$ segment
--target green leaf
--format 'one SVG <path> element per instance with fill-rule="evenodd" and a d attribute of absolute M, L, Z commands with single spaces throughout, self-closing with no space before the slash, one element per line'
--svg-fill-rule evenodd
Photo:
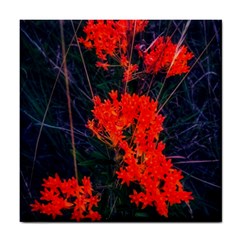
<path fill-rule="evenodd" d="M 135 215 L 135 217 L 141 217 L 146 218 L 150 216 L 145 212 L 136 212 Z"/>
<path fill-rule="evenodd" d="M 105 161 L 106 157 L 106 156 L 99 152 L 94 151 L 94 153 L 93 151 L 90 155 L 91 158 L 98 159 L 104 159 Z"/>
<path fill-rule="evenodd" d="M 76 165 L 81 166 L 92 166 L 97 164 L 95 160 L 87 160 L 83 161 L 78 161 L 78 164 Z"/>

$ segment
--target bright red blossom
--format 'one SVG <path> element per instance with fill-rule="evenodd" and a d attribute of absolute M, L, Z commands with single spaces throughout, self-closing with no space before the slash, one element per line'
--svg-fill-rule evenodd
<path fill-rule="evenodd" d="M 96 67 L 100 67 L 104 69 L 104 70 L 108 70 L 108 68 L 110 65 L 106 62 L 102 62 L 99 61 L 96 63 Z"/>
<path fill-rule="evenodd" d="M 144 192 L 137 193 L 137 191 L 135 190 L 133 190 L 133 194 L 129 196 L 131 200 L 131 203 L 135 203 L 138 207 L 139 205 L 139 203 L 143 201 L 144 194 L 142 193 Z"/>
<path fill-rule="evenodd" d="M 112 57 L 118 55 L 116 54 L 121 54 L 125 55 L 127 51 L 127 47 L 129 43 L 128 41 L 131 37 L 134 31 L 134 27 L 136 22 L 135 34 L 144 30 L 149 21 L 141 20 L 121 20 L 117 21 L 109 20 L 89 20 L 83 30 L 86 35 L 86 40 L 81 37 L 77 40 L 81 43 L 87 48 L 91 49 L 92 48 L 96 48 L 96 53 L 98 58 L 105 61 L 108 55 Z"/>
<path fill-rule="evenodd" d="M 159 37 L 150 48 L 148 51 L 143 54 L 142 52 L 139 52 L 140 57 L 143 57 L 147 73 L 157 74 L 159 72 L 167 73 L 167 77 L 178 75 L 185 73 L 189 71 L 188 61 L 194 57 L 193 53 L 188 51 L 186 46 L 180 46 L 177 44 L 172 43 L 170 37 Z"/>
<path fill-rule="evenodd" d="M 85 39 L 81 37 L 77 39 L 81 43 L 88 49 L 96 49 L 96 54 L 99 60 L 96 64 L 96 66 L 108 71 L 108 67 L 112 65 L 109 64 L 109 57 L 113 59 L 119 63 L 124 69 L 124 74 L 123 81 L 127 82 L 133 79 L 132 74 L 138 70 L 138 65 L 129 63 L 127 51 L 130 44 L 133 38 L 133 35 L 143 31 L 149 22 L 145 20 L 120 20 L 116 21 L 110 20 L 89 20 L 83 30 L 86 35 Z"/>
<path fill-rule="evenodd" d="M 135 202 L 137 206 L 141 203 L 143 209 L 147 206 L 155 206 L 159 214 L 168 217 L 168 205 L 178 204 L 183 201 L 187 202 L 192 199 L 191 192 L 184 191 L 180 181 L 183 177 L 181 171 L 175 170 L 172 165 L 171 160 L 166 158 L 163 152 L 165 146 L 159 139 L 159 135 L 163 128 L 164 117 L 157 113 L 157 102 L 146 96 L 131 95 L 126 93 L 121 95 L 119 100 L 116 90 L 109 93 L 111 100 L 107 99 L 102 102 L 98 96 L 94 98 L 93 120 L 89 120 L 87 125 L 99 139 L 117 150 L 123 150 L 123 154 L 115 158 L 122 159 L 122 163 L 119 169 L 116 173 L 122 184 L 126 183 L 128 186 L 133 182 L 139 184 L 141 192 L 134 190 L 132 195 L 130 195 L 131 202 Z"/>
<path fill-rule="evenodd" d="M 133 38 L 136 34 L 143 31 L 149 22 L 145 20 L 121 20 L 117 21 L 109 20 L 89 20 L 83 30 L 86 35 L 85 39 L 81 37 L 77 40 L 81 43 L 88 49 L 96 49 L 96 54 L 99 60 L 95 65 L 106 70 L 112 65 L 109 64 L 110 58 L 117 62 L 124 69 L 123 78 L 123 82 L 128 82 L 139 77 L 135 74 L 139 68 L 137 64 L 132 64 L 129 58 L 130 54 L 130 50 Z M 146 73 L 155 74 L 159 72 L 165 73 L 167 78 L 171 76 L 180 75 L 189 71 L 188 61 L 194 57 L 193 53 L 188 51 L 187 46 L 172 43 L 171 38 L 169 37 L 158 37 L 147 50 L 141 50 L 141 44 L 137 44 L 134 48 L 138 50 L 139 57 L 143 58 Z"/>
<path fill-rule="evenodd" d="M 125 68 L 124 76 L 123 78 L 123 82 L 128 82 L 134 79 L 134 78 L 133 74 L 137 71 L 138 71 L 138 65 L 136 64 L 132 65 L 131 63 L 129 66 Z"/>
<path fill-rule="evenodd" d="M 70 179 L 61 181 L 58 175 L 56 173 L 54 177 L 50 177 L 47 179 L 43 179 L 44 183 L 41 185 L 44 187 L 44 191 L 41 191 L 41 196 L 40 200 L 44 201 L 42 204 L 37 201 L 30 205 L 32 207 L 32 211 L 38 211 L 43 214 L 52 215 L 53 219 L 54 219 L 58 216 L 62 215 L 62 210 L 73 209 L 73 212 L 71 218 L 76 220 L 80 221 L 84 219 L 90 219 L 93 221 L 100 220 L 102 216 L 91 208 L 97 207 L 99 200 L 98 196 L 92 196 L 92 186 L 89 178 L 85 176 L 82 181 L 83 186 L 79 186 L 75 178 Z"/>

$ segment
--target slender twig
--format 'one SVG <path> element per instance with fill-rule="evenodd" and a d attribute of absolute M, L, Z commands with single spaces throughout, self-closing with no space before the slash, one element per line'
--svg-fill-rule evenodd
<path fill-rule="evenodd" d="M 76 40 L 80 55 L 84 68 L 88 83 L 92 98 L 94 98 L 94 96 L 90 80 L 88 72 L 86 66 L 84 58 L 82 52 L 81 47 L 78 41 L 76 31 L 77 31 L 74 26 L 73 22 L 71 21 L 72 26 L 74 33 L 75 38 Z"/>
<path fill-rule="evenodd" d="M 205 73 L 197 80 L 197 81 L 192 84 L 192 88 L 194 88 L 196 84 L 200 81 L 205 77 L 211 74 L 215 75 L 216 77 L 217 75 L 217 73 L 212 71 L 210 71 Z"/>
<path fill-rule="evenodd" d="M 189 26 L 191 21 L 189 21 L 191 20 L 187 21 L 186 25 L 182 33 L 179 41 L 178 42 L 174 56 L 171 62 L 170 66 L 167 71 L 166 76 L 164 80 L 163 84 L 160 90 L 156 99 L 158 101 L 159 98 L 164 86 L 169 72 L 174 64 L 176 59 L 180 53 L 181 51 L 181 46 L 185 38 L 187 30 Z"/>
<path fill-rule="evenodd" d="M 149 85 L 148 90 L 146 95 L 148 96 L 152 85 L 153 84 L 153 80 L 155 76 L 153 74 Z"/>
<path fill-rule="evenodd" d="M 132 40 L 130 53 L 129 62 L 128 69 L 129 69 L 131 65 L 132 55 L 134 42 L 135 38 L 136 30 L 136 20 L 134 20 L 134 28 Z M 129 79 L 127 78 L 129 78 L 129 74 L 128 73 L 126 81 L 125 88 L 124 92 L 126 92 L 127 88 L 127 83 Z"/>
<path fill-rule="evenodd" d="M 60 74 L 61 73 L 63 73 L 62 69 L 63 65 L 63 61 L 59 69 L 56 79 L 52 88 L 51 94 L 50 95 L 49 100 L 46 107 L 40 128 L 37 138 L 34 153 L 34 155 L 32 167 L 30 180 L 29 187 L 31 188 L 32 181 L 34 169 L 35 164 L 37 155 L 37 152 L 41 135 L 44 124 L 50 105 L 50 104 L 52 100 L 53 94 L 55 90 Z M 27 35 L 29 40 L 41 51 L 44 56 L 45 58 L 46 56 L 46 55 L 41 49 L 35 42 L 31 40 L 31 38 Z M 71 45 L 74 39 L 74 37 L 73 37 L 69 46 Z M 70 47 L 67 50 L 66 55 L 66 57 L 69 51 Z M 79 28 L 81 23 L 80 23 L 77 28 L 77 29 Z M 65 59 L 62 60 L 65 61 Z"/>
<path fill-rule="evenodd" d="M 56 129 L 66 132 L 70 133 L 70 130 L 66 128 L 62 127 L 60 127 L 44 123 L 43 126 L 49 128 Z M 39 120 L 35 118 L 24 110 L 20 110 L 23 112 L 29 117 L 33 120 L 36 121 L 36 125 L 42 125 L 42 122 Z M 87 135 L 75 128 L 74 127 L 74 131 L 75 133 L 85 137 L 89 137 Z"/>
<path fill-rule="evenodd" d="M 65 79 L 66 89 L 67 101 L 69 117 L 70 127 L 71 135 L 71 139 L 73 155 L 74 166 L 75 176 L 77 180 L 78 178 L 77 165 L 76 156 L 76 152 L 74 136 L 73 123 L 71 105 L 71 101 L 69 85 L 68 71 L 66 62 L 66 58 L 65 43 L 64 36 L 63 21 L 60 21 L 61 38 L 62 48 L 63 64 Z"/>
<path fill-rule="evenodd" d="M 150 45 L 144 52 L 145 55 L 148 51 L 155 43 L 161 36 L 163 34 L 160 34 Z M 159 97 L 165 84 L 167 78 L 166 75 L 163 81 L 163 83 L 156 99 L 157 101 Z M 147 92 L 147 96 L 149 94 L 151 86 L 152 86 L 154 77 L 156 76 L 154 75 L 153 74 L 149 85 L 149 87 Z M 178 29 L 178 25 L 173 32 L 170 37 L 171 40 L 177 30 Z M 162 51 L 162 52 L 159 56 L 157 62 L 156 60 L 155 65 L 161 58 L 164 51 Z M 168 28 L 166 34 L 167 36 L 169 31 L 170 25 L 171 21 L 168 26 Z M 175 61 L 175 58 L 174 59 Z"/>
<path fill-rule="evenodd" d="M 202 163 L 206 163 L 219 162 L 219 160 L 186 160 L 188 161 L 184 161 L 174 162 L 174 166 L 176 164 L 187 164 Z"/>
<path fill-rule="evenodd" d="M 61 74 L 60 73 L 64 74 L 64 71 L 63 73 L 62 68 L 55 64 L 53 60 L 49 58 L 45 52 L 37 43 L 37 42 L 32 39 L 27 33 L 27 32 L 22 29 L 21 30 L 25 35 L 29 41 L 33 44 L 44 57 L 45 59 L 51 63 L 54 67 L 55 68 L 59 70 L 59 73 L 57 74 Z"/>
<path fill-rule="evenodd" d="M 186 157 L 182 156 L 166 156 L 166 158 L 171 159 L 186 159 Z"/>
<path fill-rule="evenodd" d="M 111 208 L 110 213 L 108 217 L 109 218 L 110 218 L 112 214 L 115 207 L 116 203 L 118 199 L 118 197 L 116 197 Z"/>
<path fill-rule="evenodd" d="M 24 175 L 23 175 L 22 171 L 20 171 L 22 178 L 28 193 L 31 199 L 32 197 L 31 192 L 26 180 L 25 179 Z"/>
<path fill-rule="evenodd" d="M 158 113 L 162 110 L 165 105 L 173 95 L 179 87 L 181 84 L 186 78 L 196 64 L 202 56 L 203 54 L 207 49 L 214 39 L 216 35 L 214 35 L 207 45 L 199 56 L 195 61 L 189 70 L 184 76 L 179 83 L 172 92 L 166 100 L 161 106 L 158 111 Z"/>
<path fill-rule="evenodd" d="M 194 176 L 191 174 L 179 168 L 175 167 L 176 168 L 180 170 L 186 174 L 187 175 L 191 177 L 192 178 L 207 184 L 217 188 L 221 188 L 222 187 L 217 185 L 204 180 Z"/>

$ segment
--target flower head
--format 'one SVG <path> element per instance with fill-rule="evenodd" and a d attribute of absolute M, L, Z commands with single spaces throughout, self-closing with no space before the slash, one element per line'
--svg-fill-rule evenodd
<path fill-rule="evenodd" d="M 131 95 L 127 93 L 121 95 L 119 99 L 117 91 L 113 91 L 109 93 L 111 100 L 107 99 L 102 102 L 99 97 L 94 97 L 94 107 L 93 111 L 94 119 L 88 122 L 88 126 L 99 139 L 114 148 L 123 150 L 123 154 L 119 157 L 122 159 L 121 165 L 116 173 L 117 177 L 121 180 L 121 184 L 127 184 L 128 187 L 132 183 L 139 184 L 141 191 L 137 192 L 134 188 L 133 194 L 129 196 L 132 202 L 138 206 L 142 203 L 142 208 L 149 206 L 155 206 L 158 214 L 168 217 L 168 205 L 178 204 L 183 201 L 187 202 L 192 199 L 191 192 L 184 191 L 180 180 L 183 178 L 182 172 L 174 169 L 170 159 L 167 159 L 163 153 L 165 144 L 159 141 L 159 135 L 163 128 L 164 117 L 157 112 L 157 102 L 151 99 L 147 96 L 139 96 L 135 94 Z"/>
<path fill-rule="evenodd" d="M 137 33 L 142 32 L 149 22 L 145 20 L 120 20 L 116 21 L 110 20 L 89 20 L 83 30 L 86 35 L 85 39 L 82 37 L 78 38 L 78 41 L 85 46 L 88 50 L 94 49 L 96 50 L 96 54 L 99 60 L 96 64 L 97 67 L 100 67 L 107 71 L 110 66 L 109 62 L 110 58 L 117 62 L 124 70 L 123 81 L 127 82 L 133 79 L 133 73 L 138 70 L 138 64 L 131 64 L 127 53 L 133 38 Z"/>
<path fill-rule="evenodd" d="M 71 218 L 76 220 L 80 221 L 84 219 L 90 219 L 93 221 L 100 220 L 101 216 L 97 211 L 93 211 L 93 207 L 97 207 L 100 199 L 92 194 L 92 186 L 89 178 L 85 176 L 82 180 L 83 185 L 78 185 L 77 181 L 74 177 L 70 179 L 62 181 L 56 173 L 55 177 L 50 177 L 42 181 L 44 181 L 43 185 L 44 189 L 41 193 L 41 199 L 44 203 L 41 203 L 35 200 L 33 204 L 30 204 L 32 211 L 38 211 L 43 214 L 51 215 L 54 220 L 58 216 L 63 215 L 62 210 L 74 209 Z"/>
<path fill-rule="evenodd" d="M 177 44 L 172 43 L 170 37 L 159 37 L 154 43 L 151 47 L 144 55 L 140 54 L 144 59 L 144 63 L 146 68 L 146 73 L 156 74 L 160 72 L 166 73 L 168 77 L 185 73 L 189 71 L 188 61 L 194 57 L 193 53 L 188 51 L 186 46 L 180 46 Z"/>

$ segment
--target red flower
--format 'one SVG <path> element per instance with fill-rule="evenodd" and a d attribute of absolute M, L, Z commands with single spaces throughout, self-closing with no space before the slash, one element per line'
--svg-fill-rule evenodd
<path fill-rule="evenodd" d="M 154 204 L 156 207 L 157 212 L 161 215 L 167 217 L 168 217 L 168 211 L 167 202 L 167 198 L 164 196 L 165 195 L 160 193 L 155 197 Z"/>
<path fill-rule="evenodd" d="M 98 61 L 96 64 L 96 67 L 101 67 L 105 70 L 108 70 L 109 65 L 106 61 L 105 63 L 103 62 Z"/>
<path fill-rule="evenodd" d="M 137 70 L 138 72 L 138 65 L 136 64 L 132 65 L 131 63 L 127 68 L 125 68 L 123 80 L 123 82 L 128 82 L 134 79 L 133 75 Z"/>
<path fill-rule="evenodd" d="M 86 200 L 84 195 L 78 195 L 74 202 L 75 208 L 74 206 L 75 211 L 76 209 L 81 212 L 87 211 L 86 210 L 86 206 L 87 200 Z"/>
<path fill-rule="evenodd" d="M 51 176 L 47 179 L 43 179 L 43 183 L 44 182 L 42 185 L 43 187 L 52 189 L 56 189 L 61 183 L 60 177 L 59 177 L 57 173 L 56 172 L 55 177 L 51 177 Z"/>
<path fill-rule="evenodd" d="M 73 209 L 73 212 L 71 218 L 76 220 L 80 221 L 84 219 L 90 219 L 93 221 L 100 220 L 101 216 L 99 213 L 93 211 L 92 207 L 97 207 L 100 200 L 97 196 L 93 196 L 92 191 L 92 186 L 89 177 L 84 176 L 82 180 L 83 185 L 79 186 L 76 179 L 72 178 L 68 180 L 61 181 L 58 175 L 56 173 L 55 178 L 51 177 L 43 180 L 44 191 L 41 191 L 41 196 L 40 200 L 44 200 L 44 203 L 40 203 L 35 200 L 33 204 L 30 204 L 32 211 L 38 211 L 43 214 L 52 215 L 54 220 L 57 216 L 62 214 L 61 210 L 68 209 Z"/>
<path fill-rule="evenodd" d="M 139 203 L 142 202 L 144 195 L 142 192 L 138 193 L 137 192 L 134 188 L 133 193 L 132 195 L 129 195 L 130 199 L 131 199 L 131 203 L 135 203 L 138 207 L 139 205 Z"/>
<path fill-rule="evenodd" d="M 89 207 L 91 210 L 93 206 L 97 207 L 98 206 L 98 202 L 101 200 L 97 197 L 99 196 L 92 196 L 91 198 L 87 199 L 88 205 L 89 203 Z"/>
<path fill-rule="evenodd" d="M 192 199 L 191 192 L 184 191 L 180 181 L 183 177 L 181 171 L 174 170 L 170 159 L 166 159 L 163 152 L 165 145 L 159 139 L 159 135 L 163 128 L 164 117 L 157 113 L 157 102 L 152 100 L 147 96 L 143 96 L 131 95 L 126 93 L 121 95 L 119 100 L 116 90 L 109 93 L 111 100 L 107 99 L 102 102 L 99 97 L 94 97 L 94 107 L 93 111 L 94 119 L 88 122 L 88 126 L 99 139 L 117 150 L 123 150 L 122 155 L 115 157 L 122 160 L 121 165 L 116 173 L 117 177 L 121 180 L 121 185 L 126 183 L 128 187 L 132 183 L 139 184 L 141 190 L 138 194 L 135 189 L 130 197 L 132 203 L 136 203 L 137 207 L 142 202 L 142 208 L 149 206 L 155 206 L 158 214 L 168 217 L 168 205 L 178 204 L 183 201 L 187 202 Z"/>
<path fill-rule="evenodd" d="M 88 215 L 86 215 L 86 218 L 89 218 L 93 221 L 97 221 L 101 220 L 101 216 L 98 212 L 94 211 L 89 211 Z"/>
<path fill-rule="evenodd" d="M 117 174 L 119 179 L 122 179 L 122 184 L 126 183 L 129 187 L 130 182 L 133 180 L 130 174 L 125 170 L 122 169 L 124 168 L 120 168 L 120 170 L 115 173 Z"/>
<path fill-rule="evenodd" d="M 32 211 L 41 211 L 42 207 L 42 203 L 41 205 L 37 200 L 34 200 L 34 203 L 29 205 L 32 207 Z"/>
<path fill-rule="evenodd" d="M 71 219 L 74 220 L 78 221 L 78 222 L 87 217 L 82 213 L 84 212 L 76 208 L 75 207 L 71 216 Z"/>
<path fill-rule="evenodd" d="M 58 192 L 60 191 L 56 190 L 51 189 L 49 190 L 48 188 L 44 188 L 44 189 L 45 190 L 40 192 L 42 196 L 40 199 L 41 200 L 51 201 L 56 199 L 58 198 L 60 193 Z"/>
<path fill-rule="evenodd" d="M 75 195 L 79 193 L 82 194 L 84 193 L 84 188 L 83 186 L 79 186 L 76 179 L 74 178 L 70 178 L 72 179 L 64 180 L 62 181 L 61 186 L 61 192 L 66 195 L 67 198 L 73 196 L 77 196 Z"/>
<path fill-rule="evenodd" d="M 108 55 L 112 57 L 117 54 L 121 53 L 126 54 L 128 42 L 128 33 L 133 34 L 135 24 L 135 20 L 121 20 L 117 21 L 107 20 L 96 20 L 98 21 L 89 20 L 86 25 L 83 29 L 86 35 L 86 39 L 80 38 L 77 40 L 81 43 L 87 48 L 92 49 L 90 48 L 95 48 L 96 50 L 97 57 L 102 60 L 105 60 Z M 136 20 L 135 34 L 144 30 L 149 21 L 142 20 Z"/>
<path fill-rule="evenodd" d="M 84 192 L 90 195 L 92 195 L 92 189 L 93 191 L 90 179 L 90 177 L 83 176 L 85 177 L 82 179 L 83 186 L 84 188 Z"/>
<path fill-rule="evenodd" d="M 154 43 L 148 51 L 143 54 L 139 54 L 144 58 L 144 62 L 146 69 L 146 73 L 156 74 L 160 72 L 166 73 L 168 77 L 185 73 L 189 71 L 188 61 L 194 57 L 193 53 L 188 51 L 186 46 L 178 46 L 178 44 L 172 44 L 170 37 L 159 37 Z"/>
<path fill-rule="evenodd" d="M 149 21 L 141 20 L 121 20 L 117 21 L 107 20 L 96 20 L 98 21 L 89 20 L 83 30 L 86 35 L 85 39 L 81 37 L 77 39 L 81 43 L 88 49 L 96 49 L 96 54 L 99 60 L 96 64 L 97 67 L 101 67 L 105 70 L 108 70 L 109 64 L 109 58 L 111 58 L 119 63 L 124 69 L 124 74 L 123 81 L 127 82 L 133 79 L 133 73 L 138 70 L 138 64 L 131 64 L 129 61 L 127 52 L 129 44 L 131 44 L 132 38 L 133 40 L 133 35 L 143 31 L 147 25 Z"/>
<path fill-rule="evenodd" d="M 61 205 L 56 205 L 52 203 L 48 203 L 48 204 L 43 205 L 41 211 L 39 211 L 43 214 L 50 215 L 52 215 L 52 218 L 55 219 L 57 215 L 58 216 L 59 215 L 60 216 L 62 215 L 61 208 L 62 210 Z"/>
<path fill-rule="evenodd" d="M 144 194 L 143 197 L 142 201 L 143 205 L 142 204 L 142 209 L 146 208 L 148 205 L 151 206 L 152 206 L 154 198 L 150 195 L 152 194 Z"/>

